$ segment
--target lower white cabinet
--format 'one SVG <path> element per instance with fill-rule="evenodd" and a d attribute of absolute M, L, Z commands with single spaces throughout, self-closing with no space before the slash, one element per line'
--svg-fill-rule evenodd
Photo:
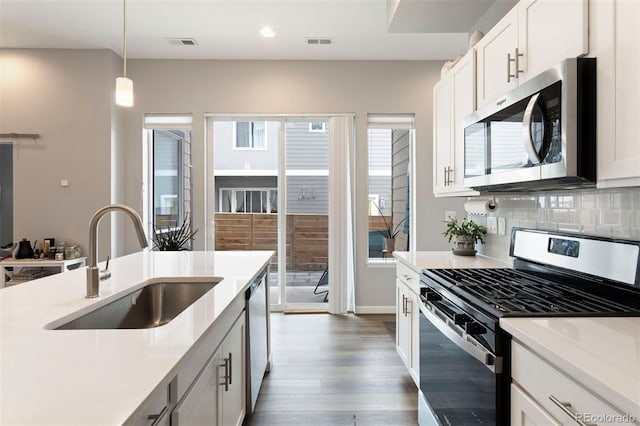
<path fill-rule="evenodd" d="M 529 426 L 538 425 L 557 426 L 561 424 L 550 416 L 542 407 L 533 400 L 516 384 L 511 384 L 511 425 L 516 426 Z"/>
<path fill-rule="evenodd" d="M 218 349 L 211 357 L 181 400 L 171 414 L 171 426 L 189 426 L 212 425 L 232 426 L 241 425 L 244 418 L 246 401 L 245 396 L 245 318 L 242 314 L 231 329 Z"/>
<path fill-rule="evenodd" d="M 419 386 L 419 314 L 418 296 L 419 288 L 419 274 L 399 261 L 397 267 L 396 292 L 396 350 L 409 372 L 416 385 Z"/>
<path fill-rule="evenodd" d="M 512 342 L 512 383 L 511 422 L 512 426 L 539 424 L 537 425 L 573 425 L 577 423 L 586 426 L 593 426 L 600 423 L 605 419 L 608 425 L 620 425 L 629 424 L 629 418 L 619 409 L 615 407 L 615 401 L 605 401 L 597 394 L 583 386 L 578 381 L 536 354 L 518 343 Z"/>

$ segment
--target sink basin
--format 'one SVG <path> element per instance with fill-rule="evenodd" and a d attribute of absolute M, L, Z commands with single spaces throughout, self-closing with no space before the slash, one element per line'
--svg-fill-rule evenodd
<path fill-rule="evenodd" d="M 138 329 L 158 327 L 168 323 L 174 318 L 215 286 L 218 282 L 156 282 L 145 286 L 80 317 L 55 328 L 57 330 L 84 329 Z"/>

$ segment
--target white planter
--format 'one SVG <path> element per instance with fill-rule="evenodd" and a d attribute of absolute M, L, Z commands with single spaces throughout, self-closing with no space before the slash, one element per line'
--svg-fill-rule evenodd
<path fill-rule="evenodd" d="M 468 256 L 473 256 L 476 254 L 474 238 L 466 236 L 453 236 L 451 242 L 452 250 L 453 254 L 457 255 Z"/>

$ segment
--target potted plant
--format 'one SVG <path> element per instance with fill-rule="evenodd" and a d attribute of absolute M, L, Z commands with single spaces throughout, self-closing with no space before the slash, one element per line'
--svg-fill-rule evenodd
<path fill-rule="evenodd" d="M 476 254 L 475 245 L 478 242 L 484 243 L 484 235 L 486 235 L 486 227 L 477 224 L 472 220 L 463 219 L 462 222 L 458 222 L 457 218 L 450 216 L 446 222 L 447 226 L 443 234 L 452 245 L 453 254 L 460 255 L 472 256 Z"/>
<path fill-rule="evenodd" d="M 154 233 L 153 240 L 154 248 L 160 251 L 177 251 L 188 250 L 190 249 L 184 246 L 191 240 L 198 230 L 192 230 L 191 227 L 188 215 L 185 215 L 185 218 L 180 226 L 165 228 L 158 228 L 154 223 Z"/>
<path fill-rule="evenodd" d="M 385 227 L 381 232 L 385 240 L 385 244 L 384 249 L 387 253 L 392 253 L 395 249 L 395 238 L 402 229 L 402 224 L 407 220 L 407 216 L 401 220 L 394 226 L 392 219 L 389 223 L 386 219 L 380 208 L 376 204 L 376 207 L 380 214 L 383 220 Z"/>

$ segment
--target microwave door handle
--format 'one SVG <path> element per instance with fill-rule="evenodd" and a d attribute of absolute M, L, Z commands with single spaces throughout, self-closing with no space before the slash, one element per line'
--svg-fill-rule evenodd
<path fill-rule="evenodd" d="M 531 134 L 533 116 L 533 112 L 541 93 L 536 93 L 529 101 L 524 113 L 523 120 L 523 141 L 525 150 L 529 158 L 533 164 L 539 164 L 542 160 L 539 153 L 535 150 L 532 133 Z"/>
<path fill-rule="evenodd" d="M 497 357 L 493 354 L 477 344 L 474 343 L 470 337 L 466 333 L 462 336 L 457 332 L 449 319 L 445 315 L 438 312 L 438 309 L 429 303 L 421 305 L 425 308 L 420 310 L 430 323 L 435 327 L 451 341 L 467 353 L 485 365 L 491 371 L 495 374 L 502 373 L 502 361 L 501 357 Z"/>

